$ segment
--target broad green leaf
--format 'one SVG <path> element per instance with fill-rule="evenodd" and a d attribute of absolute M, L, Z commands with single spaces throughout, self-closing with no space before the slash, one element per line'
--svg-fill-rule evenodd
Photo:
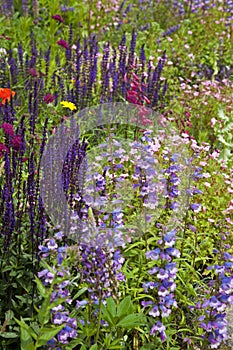
<path fill-rule="evenodd" d="M 90 350 L 98 350 L 98 346 L 99 345 L 95 344 L 91 346 Z"/>
<path fill-rule="evenodd" d="M 55 328 L 43 327 L 40 331 L 41 334 L 38 339 L 38 346 L 42 346 L 44 345 L 51 339 L 61 331 L 64 327 L 64 325 L 62 325 L 60 326 Z"/>
<path fill-rule="evenodd" d="M 106 307 L 109 313 L 111 314 L 112 318 L 115 318 L 116 316 L 116 305 L 112 297 L 111 297 L 107 299 Z"/>
<path fill-rule="evenodd" d="M 21 328 L 21 350 L 33 350 L 37 349 L 35 348 L 33 340 L 31 336 L 27 330 L 23 328 Z"/>
<path fill-rule="evenodd" d="M 18 336 L 18 334 L 11 332 L 3 332 L 5 333 L 0 333 L 0 336 L 4 338 L 17 338 Z"/>
<path fill-rule="evenodd" d="M 132 314 L 125 317 L 117 323 L 116 327 L 129 328 L 133 328 L 140 325 L 145 324 L 146 320 L 146 317 L 142 314 Z"/>
<path fill-rule="evenodd" d="M 26 330 L 29 335 L 36 340 L 37 338 L 37 336 L 33 330 L 26 324 L 22 318 L 21 318 L 20 322 L 18 319 L 14 318 L 15 321 L 20 325 L 21 329 L 22 331 L 22 329 Z"/>
<path fill-rule="evenodd" d="M 39 292 L 42 297 L 46 297 L 46 296 L 48 292 L 48 291 L 41 281 L 40 280 L 39 278 L 35 277 L 36 282 L 37 286 L 37 288 Z"/>
<path fill-rule="evenodd" d="M 55 307 L 58 306 L 58 305 L 63 303 L 67 298 L 61 298 L 59 299 L 58 299 L 52 303 L 48 305 L 48 310 L 50 310 Z"/>
<path fill-rule="evenodd" d="M 128 296 L 122 300 L 119 305 L 117 309 L 117 316 L 120 318 L 122 318 L 122 316 L 130 314 L 133 312 L 133 306 L 130 295 Z"/>
<path fill-rule="evenodd" d="M 114 325 L 114 320 L 111 315 L 110 313 L 104 305 L 102 305 L 101 308 L 102 313 L 104 320 L 106 320 L 110 325 Z"/>

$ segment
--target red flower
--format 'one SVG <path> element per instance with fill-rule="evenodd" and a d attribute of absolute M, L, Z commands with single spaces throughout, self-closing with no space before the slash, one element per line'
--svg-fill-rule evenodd
<path fill-rule="evenodd" d="M 61 39 L 58 41 L 57 40 L 57 44 L 65 48 L 65 49 L 69 49 L 69 45 L 68 44 L 65 40 Z"/>
<path fill-rule="evenodd" d="M 46 104 L 52 103 L 54 101 L 55 97 L 49 93 L 49 95 L 48 93 L 45 97 L 44 95 L 44 99 L 43 99 Z"/>
<path fill-rule="evenodd" d="M 15 136 L 11 139 L 10 144 L 13 149 L 17 151 L 19 151 L 21 147 L 22 142 L 21 140 L 21 136 L 19 135 L 13 135 Z"/>
<path fill-rule="evenodd" d="M 14 130 L 12 125 L 8 123 L 3 123 L 1 126 L 1 127 L 4 131 L 6 135 L 13 136 L 14 136 Z"/>
<path fill-rule="evenodd" d="M 0 143 L 0 158 L 3 156 L 4 152 L 9 153 L 9 149 L 2 143 Z"/>
<path fill-rule="evenodd" d="M 15 94 L 16 93 L 8 88 L 0 88 L 0 98 L 2 99 L 1 104 L 4 105 L 7 99 L 7 101 L 10 101 L 11 96 L 13 97 Z"/>
<path fill-rule="evenodd" d="M 130 90 L 128 91 L 127 92 L 126 97 L 127 101 L 133 104 L 142 105 L 141 100 L 140 102 L 140 97 L 138 93 L 138 92 Z"/>
<path fill-rule="evenodd" d="M 52 18 L 53 19 L 57 20 L 58 22 L 63 23 L 64 21 L 61 15 L 57 14 L 55 15 L 53 15 Z"/>

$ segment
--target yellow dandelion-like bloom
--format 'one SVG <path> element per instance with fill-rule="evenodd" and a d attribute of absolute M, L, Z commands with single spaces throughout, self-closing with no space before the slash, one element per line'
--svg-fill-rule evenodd
<path fill-rule="evenodd" d="M 62 101 L 61 104 L 62 106 L 68 108 L 72 111 L 77 109 L 77 108 L 74 103 L 66 101 Z"/>

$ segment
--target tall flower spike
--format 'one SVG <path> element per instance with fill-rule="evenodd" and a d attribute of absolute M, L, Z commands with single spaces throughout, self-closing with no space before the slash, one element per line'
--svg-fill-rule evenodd
<path fill-rule="evenodd" d="M 23 16 L 27 17 L 29 13 L 28 2 L 28 0 L 22 0 L 22 8 Z"/>
<path fill-rule="evenodd" d="M 23 52 L 24 54 L 23 48 L 21 43 L 19 43 L 18 46 L 18 57 L 21 68 L 23 68 Z"/>
<path fill-rule="evenodd" d="M 132 65 L 134 62 L 134 57 L 136 44 L 136 40 L 137 36 L 135 30 L 133 30 L 132 35 L 130 46 L 130 50 L 129 55 L 128 65 Z"/>

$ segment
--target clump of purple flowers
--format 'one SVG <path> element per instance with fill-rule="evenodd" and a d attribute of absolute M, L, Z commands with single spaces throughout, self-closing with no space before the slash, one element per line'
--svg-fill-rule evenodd
<path fill-rule="evenodd" d="M 152 277 L 152 281 L 145 282 L 143 286 L 145 293 L 153 294 L 153 301 L 143 301 L 141 306 L 145 307 L 150 306 L 150 310 L 148 314 L 153 317 L 159 319 L 151 328 L 150 334 L 154 335 L 158 332 L 162 342 L 166 340 L 167 336 L 166 337 L 165 327 L 162 322 L 164 318 L 167 318 L 170 314 L 173 307 L 177 308 L 177 303 L 173 293 L 176 287 L 175 281 L 177 272 L 178 270 L 176 264 L 173 260 L 180 256 L 180 252 L 174 247 L 176 239 L 176 231 L 175 229 L 169 232 L 164 232 L 162 229 L 160 233 L 161 238 L 158 242 L 158 247 L 150 251 L 146 252 L 146 258 L 157 262 L 148 272 Z"/>
<path fill-rule="evenodd" d="M 55 284 L 51 297 L 50 303 L 56 302 L 58 300 L 63 298 L 64 302 L 59 304 L 51 309 L 51 320 L 54 325 L 60 325 L 64 324 L 64 328 L 57 334 L 57 339 L 54 338 L 47 342 L 50 350 L 57 346 L 57 344 L 68 344 L 70 340 L 77 337 L 77 324 L 76 319 L 69 316 L 69 312 L 64 305 L 65 304 L 71 305 L 72 299 L 68 287 L 70 283 L 70 272 L 61 264 L 66 257 L 67 246 L 59 246 L 59 243 L 63 240 L 63 235 L 60 231 L 54 235 L 54 238 L 44 240 L 44 245 L 40 245 L 39 248 L 43 259 L 47 258 L 51 259 L 55 258 L 53 267 L 49 269 L 47 268 L 39 272 L 38 271 L 38 276 L 43 282 L 45 286 L 49 286 L 53 283 L 54 279 L 62 281 Z"/>
<path fill-rule="evenodd" d="M 124 276 L 120 270 L 124 261 L 124 259 L 121 254 L 119 250 L 114 251 L 113 249 L 109 250 L 110 249 L 98 248 L 92 247 L 85 244 L 80 244 L 79 249 L 80 258 L 78 266 L 78 271 L 81 276 L 81 280 L 83 283 L 88 285 L 88 292 L 92 303 L 99 305 L 99 303 L 104 301 L 107 298 L 111 296 L 116 297 L 119 295 L 118 289 L 119 281 L 124 280 Z M 79 307 L 81 301 L 77 301 L 77 307 Z"/>
<path fill-rule="evenodd" d="M 207 270 L 212 270 L 215 277 L 216 278 L 209 280 L 208 284 L 209 290 L 205 290 L 206 294 L 202 301 L 198 302 L 196 306 L 198 310 L 202 311 L 202 315 L 198 319 L 200 328 L 201 328 L 206 332 L 203 336 L 204 340 L 207 340 L 210 345 L 211 349 L 218 348 L 220 344 L 225 343 L 228 338 L 227 329 L 228 322 L 226 318 L 226 311 L 227 307 L 233 304 L 233 256 L 227 252 L 229 245 L 225 245 L 226 250 L 222 255 L 222 264 L 217 264 L 207 267 Z M 219 253 L 215 248 L 214 253 Z"/>

